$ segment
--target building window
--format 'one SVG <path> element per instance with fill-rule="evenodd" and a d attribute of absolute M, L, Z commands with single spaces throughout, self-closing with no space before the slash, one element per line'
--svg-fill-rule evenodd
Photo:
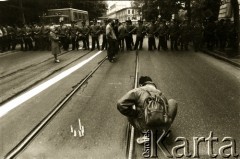
<path fill-rule="evenodd" d="M 134 8 L 132 11 L 132 14 L 134 14 Z"/>
<path fill-rule="evenodd" d="M 129 20 L 130 20 L 130 17 L 126 18 Z"/>
<path fill-rule="evenodd" d="M 128 10 L 128 14 L 130 14 L 130 10 Z"/>

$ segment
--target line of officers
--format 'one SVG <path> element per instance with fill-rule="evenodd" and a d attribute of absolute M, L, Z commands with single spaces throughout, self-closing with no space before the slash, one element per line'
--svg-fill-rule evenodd
<path fill-rule="evenodd" d="M 181 23 L 176 21 L 172 21 L 167 23 L 165 20 L 159 21 L 153 21 L 143 25 L 143 21 L 139 20 L 137 25 L 133 25 L 131 20 L 121 23 L 116 19 L 114 22 L 113 27 L 118 43 L 118 50 L 123 51 L 126 46 L 126 50 L 131 50 L 142 49 L 143 40 L 147 35 L 148 39 L 148 50 L 153 50 L 157 49 L 168 50 L 167 40 L 170 40 L 170 46 L 171 50 L 179 50 L 179 45 L 181 50 L 188 50 L 188 45 L 191 39 L 193 41 L 196 52 L 199 50 L 202 39 L 203 31 L 203 27 L 199 23 L 195 23 L 189 27 L 186 20 Z M 0 47 L 2 52 L 9 50 L 16 50 L 16 45 L 20 44 L 21 50 L 25 51 L 32 50 L 50 50 L 51 46 L 49 36 L 50 30 L 50 26 L 40 25 L 35 24 L 33 25 L 24 25 L 23 27 L 13 26 L 0 26 Z M 97 21 L 93 21 L 92 24 L 88 25 L 83 20 L 81 27 L 77 26 L 73 21 L 69 27 L 61 22 L 58 28 L 58 34 L 61 44 L 62 48 L 68 51 L 71 43 L 71 50 L 76 50 L 79 48 L 79 44 L 82 42 L 83 49 L 88 50 L 90 49 L 89 42 L 89 38 L 91 35 L 92 41 L 91 51 L 96 48 L 99 50 L 107 49 L 106 28 L 108 22 L 106 19 L 103 24 L 98 24 Z M 99 38 L 102 33 L 102 45 L 100 49 Z M 158 37 L 160 42 L 156 46 L 155 38 Z M 136 34 L 136 42 L 133 41 L 133 34 Z"/>
<path fill-rule="evenodd" d="M 148 39 L 148 50 L 162 50 L 166 51 L 168 48 L 167 41 L 170 40 L 170 47 L 172 51 L 177 50 L 175 51 L 182 50 L 188 50 L 189 41 L 193 41 L 195 51 L 198 51 L 200 49 L 202 42 L 204 30 L 203 26 L 197 22 L 193 23 L 190 25 L 187 20 L 181 22 L 174 20 L 168 22 L 165 20 L 152 21 L 149 23 L 143 24 L 143 21 L 139 20 L 137 25 L 133 25 L 131 20 L 127 20 L 125 23 L 121 23 L 115 20 L 113 27 L 116 35 L 120 50 L 123 51 L 126 45 L 126 50 L 134 50 L 138 49 L 141 50 L 142 48 L 144 38 L 147 37 Z M 135 43 L 133 40 L 133 34 L 136 34 L 136 38 Z M 156 38 L 158 38 L 158 44 L 156 44 Z"/>
<path fill-rule="evenodd" d="M 39 25 L 35 24 L 33 25 L 25 25 L 21 27 L 17 26 L 0 26 L 0 49 L 2 53 L 9 50 L 15 50 L 17 45 L 20 45 L 22 51 L 37 50 L 51 50 L 51 44 L 49 36 L 50 30 L 51 32 L 50 25 Z M 84 45 L 84 49 L 89 49 L 89 34 L 92 38 L 92 45 L 93 43 L 92 50 L 96 49 L 95 48 L 95 43 L 97 39 L 97 48 L 100 49 L 98 38 L 101 33 L 101 28 L 97 24 L 95 20 L 92 25 L 86 25 L 86 22 L 82 22 L 82 26 L 78 27 L 73 21 L 70 26 L 65 25 L 62 23 L 59 24 L 61 25 L 57 27 L 58 31 L 57 34 L 60 40 L 61 47 L 65 50 L 69 50 L 69 45 L 72 44 L 72 50 L 79 49 L 79 42 L 82 41 Z"/>

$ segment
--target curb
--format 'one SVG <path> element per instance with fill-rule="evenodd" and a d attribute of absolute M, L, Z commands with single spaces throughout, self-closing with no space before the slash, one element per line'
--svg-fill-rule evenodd
<path fill-rule="evenodd" d="M 8 51 L 5 52 L 1 53 L 0 52 L 0 57 L 10 54 L 21 52 L 20 50 L 12 50 Z"/>
<path fill-rule="evenodd" d="M 239 68 L 240 68 L 240 63 L 234 61 L 230 59 L 223 56 L 217 54 L 211 51 L 207 50 L 202 50 L 202 52 L 203 52 L 218 59 L 222 60 L 231 64 Z"/>

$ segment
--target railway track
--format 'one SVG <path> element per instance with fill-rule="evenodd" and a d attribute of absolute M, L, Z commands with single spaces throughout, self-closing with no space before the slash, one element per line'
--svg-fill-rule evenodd
<path fill-rule="evenodd" d="M 136 132 L 133 126 L 132 127 L 130 123 L 128 123 L 126 131 L 126 159 L 132 159 L 145 158 L 142 156 L 143 150 L 143 146 L 135 144 L 136 138 Z M 132 88 L 137 88 L 138 86 L 138 82 L 140 70 L 139 54 L 137 49 L 136 53 L 135 66 L 134 83 L 134 87 Z M 153 151 L 155 151 L 157 153 L 156 147 L 155 146 Z M 156 154 L 155 158 L 159 158 Z M 156 140 L 155 138 L 154 142 Z M 134 108 L 135 110 L 135 105 Z"/>
<path fill-rule="evenodd" d="M 47 59 L 38 63 L 31 65 L 8 74 L 0 77 L 0 85 L 2 89 L 3 92 L 5 92 L 5 94 L 1 96 L 0 105 L 1 105 L 14 98 L 23 92 L 37 84 L 41 82 L 45 79 L 52 75 L 56 72 L 61 70 L 79 60 L 92 52 L 93 51 L 89 51 L 85 53 L 76 58 L 75 57 L 70 61 L 65 64 L 60 66 L 61 67 L 53 68 L 49 68 L 47 72 L 45 67 L 47 62 L 53 59 L 51 58 Z M 7 89 L 6 91 L 5 88 L 7 85 L 11 85 L 11 83 L 19 83 L 21 86 L 21 88 L 17 88 L 11 90 L 14 92 L 7 93 Z M 37 80 L 35 79 L 31 80 L 25 84 L 24 85 L 26 78 L 24 77 L 28 77 L 28 79 L 35 77 L 33 76 L 38 76 Z M 65 56 L 69 55 L 68 52 L 64 52 L 66 53 L 62 53 L 61 56 L 65 55 Z M 30 75 L 30 73 L 28 72 L 35 73 Z M 42 75 L 39 79 L 39 75 L 42 74 Z M 20 83 L 22 82 L 23 84 Z"/>
<path fill-rule="evenodd" d="M 71 99 L 78 90 L 88 81 L 107 59 L 107 57 L 105 57 L 105 58 L 101 60 L 95 68 L 89 72 L 89 74 L 78 83 L 76 85 L 72 86 L 72 91 L 67 93 L 65 97 L 47 114 L 29 133 L 14 147 L 4 156 L 4 159 L 13 159 L 17 157 L 21 152 L 25 150 L 44 128 L 47 124 L 48 125 L 51 121 Z M 137 153 L 136 149 L 135 142 L 136 137 L 134 128 L 128 123 L 126 130 L 126 147 L 125 145 L 126 151 L 126 156 L 124 156 L 128 159 L 133 159 L 140 155 L 141 154 L 135 154 Z M 139 56 L 138 51 L 136 51 L 135 68 L 134 80 L 134 84 L 133 88 L 137 88 L 138 87 L 139 69 Z M 84 56 L 87 54 L 83 55 Z"/>
<path fill-rule="evenodd" d="M 134 127 L 129 124 L 131 123 L 128 123 L 126 133 L 127 131 L 127 138 L 126 136 L 127 141 L 126 144 L 127 142 L 126 149 L 126 158 L 129 159 L 133 159 L 134 157 L 134 147 L 135 141 L 134 143 L 135 136 L 135 132 Z M 139 58 L 138 49 L 136 52 L 135 66 L 134 83 L 134 87 L 132 88 L 137 88 L 138 86 L 139 70 Z"/>
<path fill-rule="evenodd" d="M 31 131 L 14 147 L 4 156 L 4 159 L 12 159 L 17 157 L 38 135 L 44 128 L 49 122 L 50 124 L 51 119 L 53 119 L 59 112 L 75 94 L 94 74 L 106 60 L 108 58 L 106 57 L 99 62 L 98 61 L 98 65 L 92 70 L 80 81 L 76 85 L 72 86 L 72 91 L 67 93 L 65 97 L 47 114 Z"/>
<path fill-rule="evenodd" d="M 28 69 L 35 67 L 36 67 L 47 62 L 54 59 L 52 58 L 54 57 L 49 57 L 51 58 L 48 58 L 37 63 L 32 64 L 27 66 L 23 68 L 18 69 L 11 72 L 5 73 L 7 74 L 2 73 L 1 77 L 0 75 L 0 80 L 1 80 L 7 77 L 14 75 L 18 73 L 20 73 L 27 70 Z M 72 51 L 66 51 L 60 54 L 59 53 L 59 57 L 66 55 Z M 91 52 L 93 51 L 89 51 L 87 52 L 83 55 L 79 57 L 82 57 L 90 53 Z"/>

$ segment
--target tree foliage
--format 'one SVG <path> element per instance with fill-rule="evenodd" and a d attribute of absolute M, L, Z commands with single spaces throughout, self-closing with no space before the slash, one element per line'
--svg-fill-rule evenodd
<path fill-rule="evenodd" d="M 143 4 L 142 11 L 143 9 L 143 15 L 146 20 L 149 21 L 153 19 L 157 19 L 158 15 L 160 14 L 163 19 L 169 20 L 172 18 L 172 14 L 178 14 L 179 10 L 185 10 L 187 13 L 185 18 L 190 20 L 194 19 L 195 20 L 202 20 L 208 18 L 215 20 L 217 20 L 220 6 L 221 4 L 221 0 L 135 0 L 134 4 L 139 7 L 139 4 Z"/>
<path fill-rule="evenodd" d="M 176 0 L 135 0 L 134 5 L 138 7 L 141 7 L 141 11 L 142 9 L 144 19 L 145 19 L 148 21 L 157 19 L 159 16 L 160 14 L 161 18 L 169 20 L 172 16 L 172 14 L 176 14 L 181 7 L 182 9 L 181 2 L 182 1 Z M 142 6 L 142 7 L 140 6 L 141 4 Z"/>
<path fill-rule="evenodd" d="M 20 3 L 22 3 L 23 8 L 23 12 L 27 23 L 34 22 L 38 22 L 39 20 L 39 16 L 42 16 L 48 9 L 69 8 L 69 7 L 77 9 L 84 10 L 88 11 L 90 20 L 97 18 L 101 16 L 106 12 L 107 6 L 106 2 L 104 1 L 97 1 L 93 0 L 91 1 L 83 0 L 11 0 L 4 2 L 0 2 L 0 23 L 8 23 L 12 24 L 17 22 L 18 23 L 22 22 L 21 11 Z"/>

